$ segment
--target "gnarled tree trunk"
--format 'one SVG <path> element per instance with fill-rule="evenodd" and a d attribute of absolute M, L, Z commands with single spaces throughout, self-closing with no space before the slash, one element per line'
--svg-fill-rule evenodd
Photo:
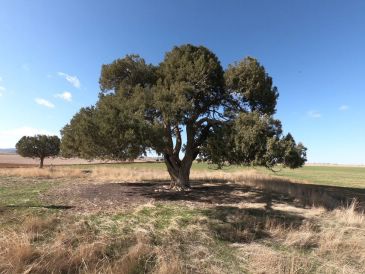
<path fill-rule="evenodd" d="M 190 175 L 190 171 L 192 164 L 192 159 L 187 159 L 184 157 L 183 161 L 177 160 L 179 161 L 175 161 L 174 157 L 169 155 L 165 155 L 165 163 L 167 167 L 167 169 L 171 178 L 171 187 L 178 190 L 186 190 L 190 188 L 190 182 L 189 184 Z"/>
<path fill-rule="evenodd" d="M 182 147 L 182 143 L 181 132 L 179 126 L 177 125 L 171 129 L 170 125 L 165 128 L 166 139 L 168 140 L 168 145 L 166 151 L 164 155 L 165 162 L 168 171 L 171 178 L 171 187 L 178 190 L 185 190 L 190 189 L 190 170 L 193 162 L 198 155 L 197 144 L 194 139 L 196 133 L 192 122 L 186 125 L 186 133 L 187 139 L 185 147 L 185 154 L 182 160 L 179 158 L 179 154 Z M 172 135 L 173 129 L 176 137 L 176 142 L 175 147 L 173 146 Z"/>

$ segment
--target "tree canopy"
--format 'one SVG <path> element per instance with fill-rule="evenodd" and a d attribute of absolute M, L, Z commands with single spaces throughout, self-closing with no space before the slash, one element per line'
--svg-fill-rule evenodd
<path fill-rule="evenodd" d="M 16 146 L 16 150 L 18 154 L 24 157 L 36 158 L 40 158 L 40 168 L 42 168 L 45 157 L 53 157 L 58 155 L 60 151 L 60 140 L 58 136 L 37 135 L 33 137 L 29 136 L 24 136 L 17 142 Z"/>
<path fill-rule="evenodd" d="M 82 108 L 62 130 L 62 140 L 61 149 L 64 156 L 77 156 L 85 158 L 126 159 L 133 159 L 152 150 L 164 156 L 167 169 L 173 182 L 183 188 L 188 187 L 190 170 L 193 160 L 198 159 L 221 167 L 228 164 L 251 165 L 262 165 L 270 168 L 278 164 L 294 168 L 302 166 L 306 160 L 306 148 L 301 144 L 297 144 L 290 134 L 283 135 L 280 121 L 274 118 L 278 96 L 278 91 L 264 67 L 254 58 L 248 57 L 223 69 L 216 55 L 205 47 L 187 44 L 177 47 L 166 53 L 164 60 L 158 65 L 147 64 L 144 59 L 137 55 L 128 55 L 109 64 L 103 65 L 101 70 L 99 99 L 95 106 Z"/>

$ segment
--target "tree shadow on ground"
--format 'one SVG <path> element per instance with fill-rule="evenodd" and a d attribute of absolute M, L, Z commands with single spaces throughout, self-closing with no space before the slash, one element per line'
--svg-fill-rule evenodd
<path fill-rule="evenodd" d="M 62 205 L 5 205 L 4 208 L 39 208 L 52 209 L 65 210 L 74 208 L 74 206 Z"/>
<path fill-rule="evenodd" d="M 244 202 L 248 202 L 267 203 L 266 208 L 270 209 L 272 203 L 287 203 L 297 207 L 320 206 L 330 210 L 340 207 L 349 205 L 354 200 L 358 202 L 357 209 L 361 211 L 365 209 L 365 190 L 361 189 L 340 187 L 295 183 L 288 180 L 280 179 L 257 179 L 252 182 L 247 183 L 230 183 L 224 180 L 202 180 L 192 182 L 192 190 L 183 192 L 163 191 L 145 192 L 143 195 L 151 197 L 158 200 L 168 200 L 173 201 L 182 200 L 186 201 L 225 204 Z M 152 182 L 146 183 L 145 181 L 142 185 L 154 185 L 154 188 L 161 186 L 161 183 Z M 137 187 L 136 183 L 126 185 Z"/>
<path fill-rule="evenodd" d="M 296 204 L 295 199 L 289 197 L 281 194 L 275 194 L 250 187 L 237 184 L 221 183 L 213 183 L 206 181 L 193 182 L 191 191 L 176 191 L 168 189 L 170 181 L 143 181 L 145 182 L 121 183 L 110 183 L 83 185 L 76 189 L 62 189 L 58 201 L 62 204 L 63 201 L 72 200 L 75 207 L 86 205 L 89 202 L 98 207 L 107 208 L 111 206 L 133 206 L 137 204 L 144 204 L 151 200 L 158 201 L 186 202 L 207 204 L 232 205 L 243 203 L 249 204 L 252 203 L 266 203 L 266 210 L 270 210 L 272 203 L 286 203 Z M 56 200 L 54 196 L 50 193 L 46 196 L 48 201 Z"/>
<path fill-rule="evenodd" d="M 138 188 L 147 186 L 151 187 L 153 185 L 152 189 L 144 189 L 144 192 L 141 188 L 142 196 L 152 198 L 156 200 L 173 201 L 181 201 L 198 202 L 212 204 L 235 204 L 244 202 L 245 203 L 271 203 L 273 199 L 278 202 L 289 202 L 291 203 L 295 200 L 280 194 L 272 195 L 262 190 L 251 188 L 253 187 L 244 186 L 236 184 L 217 183 L 206 185 L 207 182 L 203 181 L 193 182 L 191 191 L 171 191 L 163 189 L 157 187 L 167 186 L 168 182 L 163 185 L 152 183 L 138 183 L 128 184 L 128 186 L 133 188 L 134 191 L 138 191 Z"/>
<path fill-rule="evenodd" d="M 95 208 L 102 208 L 109 209 L 119 207 L 133 207 L 138 204 L 144 204 L 151 200 L 160 201 L 169 201 L 199 203 L 226 206 L 255 203 L 265 204 L 265 210 L 272 210 L 272 204 L 276 205 L 280 204 L 303 208 L 314 206 L 321 206 L 329 210 L 348 205 L 353 199 L 357 199 L 358 203 L 358 209 L 363 211 L 365 203 L 365 190 L 348 188 L 313 185 L 308 184 L 294 183 L 288 180 L 272 178 L 270 179 L 250 179 L 250 181 L 242 181 L 234 183 L 229 181 L 208 179 L 190 182 L 192 187 L 191 191 L 174 191 L 168 189 L 170 181 L 152 180 L 137 182 L 127 182 L 117 183 L 111 182 L 91 184 L 82 184 L 78 185 L 73 188 L 62 188 L 57 190 L 53 190 L 44 194 L 42 200 L 46 205 L 56 203 L 62 205 L 68 205 L 86 209 Z"/>
<path fill-rule="evenodd" d="M 151 198 L 157 202 L 161 201 L 178 202 L 188 202 L 198 206 L 197 210 L 207 217 L 207 224 L 219 240 L 226 241 L 233 243 L 245 243 L 257 240 L 271 237 L 270 230 L 273 226 L 278 226 L 282 228 L 297 228 L 302 225 L 304 218 L 300 213 L 293 212 L 289 210 L 279 210 L 271 207 L 272 204 L 288 204 L 294 206 L 301 206 L 295 199 L 279 193 L 272 193 L 262 190 L 237 184 L 222 182 L 214 182 L 210 181 L 196 181 L 192 182 L 192 191 L 171 191 L 165 188 L 169 185 L 169 181 L 161 182 L 155 182 L 151 181 L 138 183 L 120 183 L 119 187 L 124 188 L 128 195 L 141 195 L 140 201 Z M 199 203 L 209 205 L 205 207 L 199 207 Z M 243 204 L 253 207 L 239 207 Z"/>

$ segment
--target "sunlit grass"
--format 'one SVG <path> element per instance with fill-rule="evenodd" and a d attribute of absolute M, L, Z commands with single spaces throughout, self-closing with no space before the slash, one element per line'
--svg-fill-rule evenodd
<path fill-rule="evenodd" d="M 343 187 L 365 188 L 365 167 L 356 167 L 334 166 L 307 166 L 297 169 L 290 169 L 286 168 L 282 169 L 276 173 L 272 174 L 270 171 L 259 169 L 260 171 L 270 175 L 277 176 L 299 180 L 305 181 L 308 183 L 323 185 L 327 185 Z"/>
<path fill-rule="evenodd" d="M 233 165 L 231 166 L 227 166 L 220 170 L 221 172 L 230 173 L 252 170 L 256 171 L 258 173 L 273 176 L 277 176 L 313 184 L 337 186 L 344 187 L 365 188 L 365 167 L 333 166 L 306 166 L 297 169 L 293 169 L 278 167 L 274 168 L 275 172 L 272 171 L 263 167 L 250 167 Z M 164 163 L 120 163 L 118 164 L 108 164 L 86 165 L 76 165 L 72 168 L 80 168 L 91 169 L 103 167 L 142 170 L 151 170 L 166 171 L 166 167 Z M 199 163 L 195 162 L 192 167 L 192 171 L 216 171 L 217 167 L 214 165 L 209 165 L 205 163 Z"/>
<path fill-rule="evenodd" d="M 365 221 L 364 214 L 356 210 L 356 204 L 330 211 L 318 207 L 301 208 L 282 201 L 273 205 L 271 210 L 266 209 L 263 201 L 247 200 L 218 204 L 199 201 L 173 201 L 152 200 L 142 204 L 130 204 L 118 207 L 111 203 L 108 208 L 97 209 L 77 206 L 68 210 L 56 210 L 47 208 L 54 199 L 43 200 L 42 196 L 59 188 L 62 197 L 62 190 L 75 188 L 79 185 L 112 183 L 135 182 L 169 179 L 163 163 L 122 164 L 46 168 L 42 170 L 35 168 L 4 169 L 0 171 L 0 273 L 7 273 L 173 273 L 365 273 Z M 289 177 L 306 181 L 322 174 L 325 180 L 338 179 L 348 173 L 352 180 L 347 180 L 348 185 L 362 180 L 362 168 L 318 167 L 305 167 L 296 171 L 284 169 L 274 174 L 261 168 L 256 169 L 236 167 L 216 171 L 203 164 L 193 164 L 192 180 L 204 180 L 207 185 L 220 185 L 223 181 L 251 187 L 254 194 L 266 188 L 282 193 L 290 192 L 293 196 L 303 192 L 288 181 L 273 176 Z M 61 200 L 59 205 L 68 205 L 69 200 Z M 237 197 L 234 189 L 231 195 Z M 327 184 L 337 184 L 335 180 Z"/>
<path fill-rule="evenodd" d="M 39 195 L 47 190 L 51 187 L 51 183 L 46 181 L 41 181 L 43 182 L 31 183 L 24 185 L 20 185 L 16 183 L 13 185 L 4 186 L 0 186 L 0 206 L 12 206 L 16 207 L 21 206 L 39 206 L 40 204 L 39 199 Z"/>
<path fill-rule="evenodd" d="M 226 175 L 250 172 L 267 176 L 273 176 L 291 179 L 305 183 L 344 187 L 365 188 L 365 167 L 329 166 L 306 166 L 297 169 L 293 169 L 278 167 L 274 167 L 275 172 L 263 167 L 226 166 L 218 171 L 216 166 L 195 162 L 192 167 L 192 174 L 204 174 L 209 177 L 209 174 L 222 174 L 228 174 Z M 9 176 L 38 177 L 59 178 L 66 177 L 70 178 L 85 177 L 87 173 L 92 171 L 93 175 L 100 174 L 113 176 L 119 173 L 120 175 L 131 174 L 131 176 L 124 177 L 127 179 L 134 176 L 138 179 L 148 178 L 147 173 L 153 174 L 152 179 L 160 178 L 163 179 L 169 179 L 166 168 L 165 163 L 149 162 L 150 163 L 142 162 L 138 163 L 133 162 L 129 163 L 94 164 L 86 165 L 75 165 L 59 166 L 41 169 L 37 168 L 24 168 L 0 169 L 0 176 Z M 142 172 L 141 176 L 137 176 L 139 172 Z"/>

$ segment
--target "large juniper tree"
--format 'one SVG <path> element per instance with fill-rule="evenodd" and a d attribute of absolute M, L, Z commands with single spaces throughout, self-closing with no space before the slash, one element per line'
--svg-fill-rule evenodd
<path fill-rule="evenodd" d="M 283 136 L 280 121 L 273 118 L 276 108 L 278 93 L 277 89 L 273 84 L 272 79 L 258 61 L 250 57 L 231 65 L 224 71 L 216 55 L 203 46 L 184 45 L 174 48 L 166 54 L 163 62 L 157 66 L 148 64 L 137 55 L 129 55 L 110 64 L 102 66 L 100 81 L 101 90 L 98 101 L 95 106 L 81 109 L 63 129 L 61 149 L 64 156 L 77 156 L 85 158 L 123 159 L 133 159 L 152 150 L 164 156 L 165 162 L 173 184 L 181 188 L 189 188 L 189 176 L 192 163 L 197 158 L 221 167 L 226 164 L 261 165 L 270 168 L 278 164 L 294 168 L 302 166 L 306 160 L 306 147 L 296 143 L 290 134 Z"/>

